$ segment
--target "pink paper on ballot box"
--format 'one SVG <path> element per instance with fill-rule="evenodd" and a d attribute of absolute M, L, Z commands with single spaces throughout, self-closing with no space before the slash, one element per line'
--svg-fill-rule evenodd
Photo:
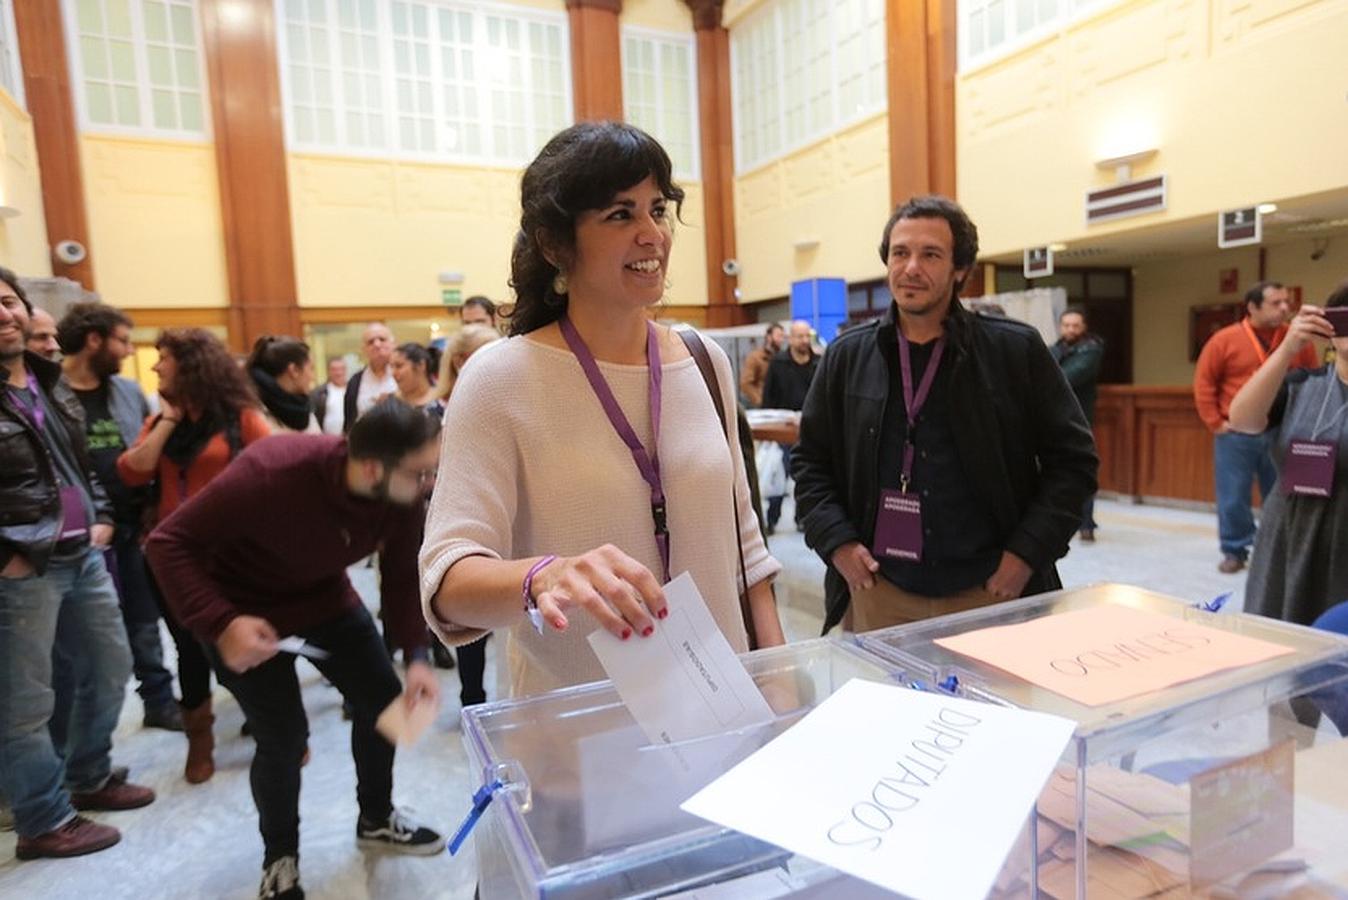
<path fill-rule="evenodd" d="M 1291 648 L 1166 615 L 1113 604 L 1035 619 L 1031 622 L 988 628 L 934 641 L 938 645 L 993 666 L 1087 706 L 1100 706 L 1149 693 L 1225 670 L 1254 664 L 1295 652 Z"/>

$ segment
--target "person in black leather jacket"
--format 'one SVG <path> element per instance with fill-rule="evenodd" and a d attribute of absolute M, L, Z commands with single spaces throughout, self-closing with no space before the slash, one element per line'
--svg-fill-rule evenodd
<path fill-rule="evenodd" d="M 113 510 L 86 452 L 83 408 L 61 376 L 61 366 L 23 349 L 32 309 L 12 271 L 0 269 L 0 518 L 0 684 L 0 793 L 11 803 L 18 837 L 16 852 L 20 859 L 75 856 L 104 849 L 119 841 L 117 829 L 81 817 L 76 811 L 137 808 L 153 801 L 154 791 L 128 782 L 111 768 L 110 748 L 131 670 L 131 657 L 114 586 L 103 556 L 113 536 Z M 79 664 L 69 681 L 80 687 L 54 723 L 53 663 L 56 646 L 63 647 L 62 666 Z"/>
<path fill-rule="evenodd" d="M 975 316 L 958 303 L 958 293 L 977 257 L 977 231 L 959 206 L 944 197 L 919 197 L 898 208 L 884 229 L 880 251 L 895 301 L 880 321 L 848 330 L 826 350 L 802 411 L 800 442 L 792 453 L 797 505 L 807 543 L 826 562 L 826 632 L 851 611 L 853 629 L 860 631 L 980 606 L 1060 587 L 1055 567 L 1080 523 L 1083 500 L 1095 490 L 1098 464 L 1093 438 L 1070 388 L 1037 331 L 1007 318 Z M 905 343 L 910 360 L 908 386 L 915 399 L 928 366 L 935 366 L 927 401 L 910 424 L 901 363 Z M 883 490 L 890 492 L 887 516 L 894 516 L 896 498 L 903 497 L 905 518 L 919 502 L 917 520 L 884 518 L 890 526 L 876 542 Z M 909 445 L 914 459 L 906 480 L 902 475 Z"/>
<path fill-rule="evenodd" d="M 0 570 L 16 555 L 21 555 L 38 575 L 44 574 L 57 543 L 62 522 L 61 497 L 53 462 L 31 420 L 19 408 L 11 391 L 0 395 Z M 108 526 L 110 539 L 113 522 L 112 504 L 95 473 L 85 448 L 84 412 L 76 396 L 61 378 L 62 366 L 26 350 L 22 361 L 33 374 L 46 397 L 47 404 L 55 410 L 86 481 L 84 485 L 92 502 L 93 524 Z"/>

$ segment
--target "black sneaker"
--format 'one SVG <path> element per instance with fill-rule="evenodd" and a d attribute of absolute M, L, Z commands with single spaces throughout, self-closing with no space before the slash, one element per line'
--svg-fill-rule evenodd
<path fill-rule="evenodd" d="M 441 853 L 444 849 L 443 837 L 428 827 L 422 826 L 410 820 L 395 808 L 386 822 L 371 824 L 362 819 L 358 820 L 357 831 L 358 844 L 374 847 L 381 847 L 400 852 L 419 855 L 433 855 Z"/>
<path fill-rule="evenodd" d="M 174 701 L 145 708 L 143 720 L 143 727 L 147 729 L 155 728 L 175 732 L 184 732 L 184 726 L 179 705 Z"/>
<path fill-rule="evenodd" d="M 298 860 L 294 855 L 281 857 L 264 867 L 262 879 L 258 894 L 259 900 L 303 900 L 305 894 L 299 883 Z"/>

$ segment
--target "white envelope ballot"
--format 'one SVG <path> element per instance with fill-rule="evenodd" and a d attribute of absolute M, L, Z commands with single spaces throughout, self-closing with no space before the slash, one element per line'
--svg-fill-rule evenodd
<path fill-rule="evenodd" d="M 691 576 L 686 571 L 664 587 L 669 616 L 656 624 L 651 637 L 634 636 L 624 641 L 601 629 L 589 634 L 588 640 L 631 714 L 653 743 L 670 743 L 714 735 L 771 721 L 775 714 L 716 624 Z"/>

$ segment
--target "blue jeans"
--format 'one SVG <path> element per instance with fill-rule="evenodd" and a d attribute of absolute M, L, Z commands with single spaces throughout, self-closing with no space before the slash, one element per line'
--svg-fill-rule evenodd
<path fill-rule="evenodd" d="M 132 653 L 134 673 L 139 686 L 138 691 L 147 709 L 176 703 L 172 688 L 173 676 L 164 665 L 160 626 L 161 614 L 156 595 L 149 582 L 146 563 L 140 547 L 138 530 L 119 525 L 113 546 L 114 578 L 118 591 L 124 621 Z"/>
<path fill-rule="evenodd" d="M 1256 527 L 1251 507 L 1251 492 L 1254 480 L 1258 479 L 1261 497 L 1266 501 L 1272 491 L 1277 475 L 1269 450 L 1269 436 L 1226 433 L 1214 437 L 1214 465 L 1220 546 L 1222 554 L 1245 560 L 1255 537 Z"/>
<path fill-rule="evenodd" d="M 11 802 L 19 836 L 35 837 L 57 828 L 75 814 L 64 785 L 76 790 L 98 790 L 110 774 L 111 737 L 119 717 L 131 668 L 131 658 L 117 596 L 100 551 L 92 548 L 76 559 L 53 562 L 44 576 L 0 580 L 0 792 Z M 53 650 L 59 640 L 65 648 L 75 648 L 84 662 L 68 721 L 64 761 L 55 748 L 48 728 L 54 709 Z"/>

